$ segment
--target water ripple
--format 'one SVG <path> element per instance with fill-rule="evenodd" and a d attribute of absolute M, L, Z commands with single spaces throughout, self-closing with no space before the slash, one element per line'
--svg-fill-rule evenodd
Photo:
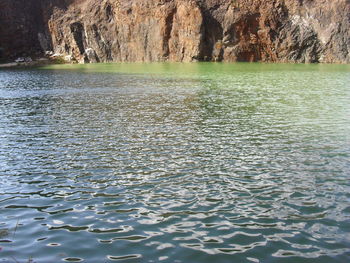
<path fill-rule="evenodd" d="M 186 65 L 193 75 L 172 76 L 169 72 L 160 75 L 134 74 L 86 73 L 82 71 L 43 71 L 37 70 L 0 72 L 0 212 L 0 260 L 9 261 L 13 256 L 24 263 L 32 256 L 35 262 L 102 262 L 124 261 L 147 262 L 309 262 L 347 262 L 350 257 L 350 213 L 349 196 L 350 152 L 349 91 L 346 86 L 348 75 L 347 71 L 317 70 L 305 66 L 305 71 L 294 70 L 292 65 L 282 71 L 266 64 L 267 71 L 253 64 L 244 71 L 234 65 L 229 72 L 226 65 L 211 65 Z"/>

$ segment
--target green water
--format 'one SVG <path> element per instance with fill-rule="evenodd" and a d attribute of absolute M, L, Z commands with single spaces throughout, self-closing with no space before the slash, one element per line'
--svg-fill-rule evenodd
<path fill-rule="evenodd" d="M 65 262 L 268 262 L 350 262 L 350 65 L 319 65 L 195 63 L 189 64 L 164 63 L 146 64 L 126 63 L 122 64 L 59 65 L 38 69 L 0 70 L 0 262 L 27 262 L 32 257 L 36 263 Z"/>

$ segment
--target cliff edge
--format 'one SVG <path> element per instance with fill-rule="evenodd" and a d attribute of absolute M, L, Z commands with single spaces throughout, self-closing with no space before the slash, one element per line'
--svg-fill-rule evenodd
<path fill-rule="evenodd" d="M 81 62 L 142 61 L 243 61 L 322 63 L 350 63 L 350 0 L 168 0 L 55 0 L 51 1 L 39 0 L 0 0 L 0 56 L 13 57 L 24 53 L 29 54 L 51 50 L 70 60 Z"/>

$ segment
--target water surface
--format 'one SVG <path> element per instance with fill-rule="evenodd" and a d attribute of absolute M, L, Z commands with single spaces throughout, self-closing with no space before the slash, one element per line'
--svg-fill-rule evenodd
<path fill-rule="evenodd" d="M 350 262 L 350 65 L 223 64 L 216 63 L 176 64 L 131 64 L 62 65 L 39 69 L 0 70 L 0 262 L 26 262 L 32 257 L 36 263 L 61 262 L 281 262 Z"/>

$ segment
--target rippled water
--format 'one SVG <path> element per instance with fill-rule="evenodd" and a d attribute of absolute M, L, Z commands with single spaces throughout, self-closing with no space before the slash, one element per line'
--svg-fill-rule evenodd
<path fill-rule="evenodd" d="M 117 261 L 142 262 L 350 262 L 350 65 L 199 64 L 111 64 L 62 66 L 33 70 L 4 70 L 0 72 L 0 262 L 58 262 L 110 262 Z"/>

